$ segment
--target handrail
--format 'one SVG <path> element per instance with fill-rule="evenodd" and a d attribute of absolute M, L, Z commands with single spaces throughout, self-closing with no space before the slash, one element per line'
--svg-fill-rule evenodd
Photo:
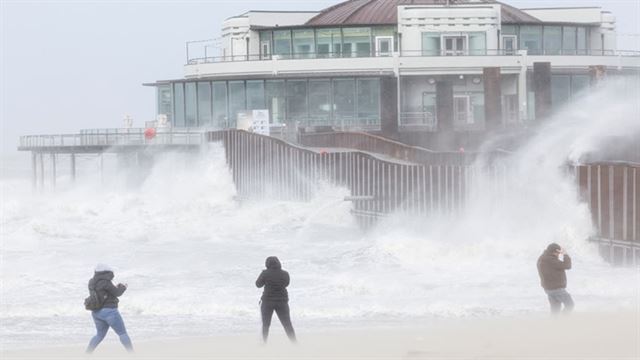
<path fill-rule="evenodd" d="M 82 147 L 128 146 L 153 145 L 198 145 L 204 143 L 204 131 L 199 131 L 163 129 L 158 129 L 152 138 L 145 136 L 144 129 L 94 129 L 92 130 L 84 130 L 78 134 L 27 135 L 20 137 L 18 150 L 32 150 L 40 148 L 46 148 L 55 147 L 59 148 Z M 119 130 L 114 132 L 109 132 L 106 130 Z"/>
<path fill-rule="evenodd" d="M 346 53 L 340 52 L 296 52 L 281 54 L 253 54 L 218 56 L 210 56 L 189 58 L 186 65 L 192 65 L 210 63 L 234 62 L 288 60 L 325 59 L 367 58 L 378 57 L 391 57 L 395 56 L 406 57 L 427 57 L 458 56 L 521 56 L 521 50 L 491 49 L 467 49 L 461 51 L 433 50 L 403 50 L 400 52 L 377 52 L 373 51 L 363 52 L 350 52 Z M 528 56 L 607 56 L 630 57 L 640 57 L 640 51 L 632 50 L 617 50 L 595 49 L 574 50 L 560 49 L 534 49 L 525 51 Z"/>

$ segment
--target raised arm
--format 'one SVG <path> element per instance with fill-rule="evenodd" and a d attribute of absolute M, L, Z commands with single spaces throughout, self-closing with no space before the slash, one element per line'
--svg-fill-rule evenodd
<path fill-rule="evenodd" d="M 114 286 L 112 282 L 111 281 L 107 281 L 104 290 L 110 294 L 115 297 L 119 297 L 120 296 L 125 292 L 126 288 L 123 284 L 118 284 L 118 286 Z"/>
<path fill-rule="evenodd" d="M 258 288 L 263 287 L 265 285 L 264 272 L 263 270 L 259 276 L 256 281 L 256 283 L 255 283 Z"/>

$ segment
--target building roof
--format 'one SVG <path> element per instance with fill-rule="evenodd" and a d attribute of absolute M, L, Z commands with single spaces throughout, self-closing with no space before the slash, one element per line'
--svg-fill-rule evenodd
<path fill-rule="evenodd" d="M 309 20 L 305 25 L 318 26 L 368 25 L 392 25 L 397 24 L 397 6 L 426 5 L 446 5 L 448 0 L 348 0 L 343 2 L 322 10 L 319 14 Z M 491 0 L 477 0 L 473 1 L 465 0 L 450 0 L 450 4 L 501 4 L 501 11 L 502 23 L 540 23 L 540 20 L 516 8 L 506 4 Z"/>

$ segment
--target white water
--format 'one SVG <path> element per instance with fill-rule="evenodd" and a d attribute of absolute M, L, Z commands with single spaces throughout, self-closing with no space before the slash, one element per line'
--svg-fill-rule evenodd
<path fill-rule="evenodd" d="M 83 343 L 92 335 L 93 325 L 82 304 L 94 263 L 107 262 L 116 268 L 116 281 L 129 283 L 129 290 L 122 298 L 121 309 L 133 341 L 157 337 L 173 337 L 259 330 L 257 301 L 261 292 L 253 285 L 266 256 L 277 254 L 292 277 L 290 292 L 293 320 L 300 333 L 312 329 L 341 326 L 365 326 L 398 323 L 427 324 L 436 317 L 500 316 L 547 311 L 546 298 L 539 285 L 534 262 L 548 242 L 560 242 L 574 258 L 574 268 L 569 273 L 569 291 L 573 294 L 579 311 L 627 308 L 640 305 L 640 280 L 637 269 L 609 267 L 585 240 L 593 231 L 587 207 L 577 201 L 574 181 L 561 170 L 563 162 L 602 145 L 600 139 L 611 134 L 623 134 L 632 139 L 640 139 L 639 114 L 633 93 L 619 91 L 604 89 L 561 113 L 509 160 L 514 177 L 506 192 L 482 181 L 465 213 L 424 219 L 393 215 L 368 234 L 360 231 L 349 213 L 350 203 L 340 202 L 348 190 L 324 186 L 310 203 L 268 201 L 239 204 L 234 200 L 235 191 L 220 147 L 214 147 L 194 160 L 179 154 L 167 155 L 155 165 L 141 187 L 128 187 L 125 175 L 110 174 L 101 186 L 94 162 L 86 161 L 75 188 L 61 177 L 57 191 L 32 192 L 29 179 L 6 170 L 12 165 L 3 160 L 1 237 L 2 243 L 0 330 L 2 345 L 11 348 L 63 341 Z"/>

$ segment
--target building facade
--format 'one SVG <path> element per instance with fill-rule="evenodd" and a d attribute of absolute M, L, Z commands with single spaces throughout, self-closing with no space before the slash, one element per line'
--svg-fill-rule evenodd
<path fill-rule="evenodd" d="M 521 9 L 490 0 L 449 1 L 437 0 L 349 0 L 318 12 L 269 12 L 251 11 L 224 21 L 221 39 L 188 43 L 184 78 L 146 84 L 157 87 L 157 113 L 165 115 L 173 127 L 235 128 L 240 115 L 252 110 L 267 109 L 271 125 L 295 131 L 313 128 L 368 131 L 437 149 L 434 139 L 446 133 L 461 139 L 473 138 L 488 131 L 520 127 L 542 119 L 605 76 L 637 76 L 640 70 L 640 53 L 616 49 L 615 16 L 597 7 Z M 457 145 L 465 145 L 466 140 L 459 140 Z"/>

